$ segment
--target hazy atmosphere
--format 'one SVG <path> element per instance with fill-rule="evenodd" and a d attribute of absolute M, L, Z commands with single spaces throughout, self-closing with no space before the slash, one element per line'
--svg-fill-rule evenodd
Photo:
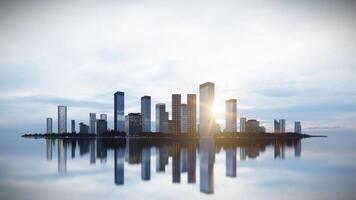
<path fill-rule="evenodd" d="M 45 117 L 51 116 L 56 119 L 58 105 L 68 105 L 68 119 L 88 122 L 88 112 L 107 113 L 110 129 L 113 121 L 113 92 L 124 91 L 126 100 L 125 114 L 132 112 L 139 112 L 141 95 L 152 95 L 152 106 L 158 102 L 167 103 L 170 112 L 171 93 L 181 93 L 185 103 L 187 93 L 198 93 L 199 84 L 208 81 L 215 82 L 216 113 L 218 122 L 223 126 L 225 99 L 232 98 L 238 99 L 238 117 L 258 118 L 270 131 L 273 119 L 286 118 L 288 131 L 292 129 L 292 121 L 301 120 L 305 129 L 328 128 L 355 128 L 356 114 L 356 13 L 355 1 L 258 1 L 181 1 L 69 1 L 0 1 L 0 125 L 32 127 L 26 130 L 45 131 Z M 153 108 L 152 119 L 156 116 Z"/>

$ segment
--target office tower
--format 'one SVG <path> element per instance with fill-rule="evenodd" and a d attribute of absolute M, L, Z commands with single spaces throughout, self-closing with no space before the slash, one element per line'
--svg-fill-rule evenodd
<path fill-rule="evenodd" d="M 215 118 L 213 113 L 214 99 L 214 83 L 210 82 L 206 82 L 206 83 L 200 85 L 200 89 L 199 98 L 200 101 L 199 106 L 199 134 L 202 136 L 212 136 L 214 132 L 214 128 L 216 124 L 215 122 Z"/>
<path fill-rule="evenodd" d="M 232 177 L 236 177 L 236 161 L 237 163 L 236 156 L 236 148 L 231 148 L 233 147 L 226 149 L 226 176 Z"/>
<path fill-rule="evenodd" d="M 280 127 L 280 131 L 281 133 L 285 133 L 285 119 L 280 119 L 279 121 Z"/>
<path fill-rule="evenodd" d="M 142 132 L 142 115 L 139 113 L 129 113 L 127 116 L 127 132 L 129 135 L 133 135 L 138 134 Z"/>
<path fill-rule="evenodd" d="M 206 138 L 200 139 L 200 143 L 199 145 L 200 151 L 199 150 L 200 163 L 200 191 L 209 194 L 214 193 L 214 174 L 215 150 L 214 139 L 210 137 L 211 138 Z"/>
<path fill-rule="evenodd" d="M 75 126 L 75 120 L 71 120 L 71 133 L 76 133 Z"/>
<path fill-rule="evenodd" d="M 181 114 L 181 95 L 179 94 L 172 94 L 172 134 L 175 135 L 179 135 L 181 131 L 181 120 L 180 122 Z"/>
<path fill-rule="evenodd" d="M 183 134 L 187 134 L 188 129 L 188 125 L 187 110 L 187 104 L 181 104 L 181 114 L 180 118 L 182 119 L 180 119 L 181 125 L 181 133 Z"/>
<path fill-rule="evenodd" d="M 98 119 L 100 120 L 97 120 L 96 125 L 97 129 L 97 133 L 98 135 L 103 134 L 105 134 L 107 131 L 107 121 L 102 119 Z"/>
<path fill-rule="evenodd" d="M 300 121 L 296 121 L 294 124 L 294 132 L 299 134 L 303 133 L 302 132 L 301 122 Z"/>
<path fill-rule="evenodd" d="M 280 133 L 280 125 L 279 121 L 275 120 L 274 121 L 274 133 Z"/>
<path fill-rule="evenodd" d="M 244 117 L 240 118 L 240 132 L 244 133 L 245 131 L 246 133 L 246 119 L 247 118 Z"/>
<path fill-rule="evenodd" d="M 61 173 L 65 173 L 67 170 L 67 149 L 65 141 L 61 139 L 58 139 L 58 172 Z"/>
<path fill-rule="evenodd" d="M 93 134 L 97 133 L 96 132 L 96 113 L 90 113 L 89 116 L 89 132 Z"/>
<path fill-rule="evenodd" d="M 142 150 L 142 154 L 141 171 L 141 179 L 144 180 L 150 180 L 150 169 L 151 171 L 150 164 L 151 166 L 150 160 L 151 154 L 150 149 L 151 151 L 150 147 L 144 147 Z"/>
<path fill-rule="evenodd" d="M 67 108 L 68 107 L 64 106 L 59 105 L 58 108 L 58 133 L 60 134 L 64 133 L 67 133 Z"/>
<path fill-rule="evenodd" d="M 107 121 L 107 114 L 100 114 L 100 119 L 103 120 Z"/>
<path fill-rule="evenodd" d="M 114 162 L 115 174 L 114 172 L 115 180 L 115 184 L 118 185 L 123 185 L 124 183 L 124 171 L 125 153 L 125 149 L 123 148 L 117 148 L 119 149 L 115 149 L 114 154 Z"/>
<path fill-rule="evenodd" d="M 248 133 L 259 133 L 260 131 L 260 122 L 254 119 L 250 119 L 252 120 L 248 120 L 246 123 L 246 128 Z"/>
<path fill-rule="evenodd" d="M 119 92 L 119 91 L 114 94 L 114 130 L 117 132 L 124 132 L 125 130 L 125 124 L 124 103 L 124 92 Z"/>
<path fill-rule="evenodd" d="M 156 106 L 156 132 L 164 133 L 164 123 L 168 121 L 168 113 L 166 112 L 166 108 L 165 104 L 161 103 L 157 103 Z"/>
<path fill-rule="evenodd" d="M 228 99 L 230 100 L 226 100 L 225 105 L 225 127 L 226 125 L 225 131 L 228 132 L 237 132 L 237 100 L 235 99 Z"/>
<path fill-rule="evenodd" d="M 187 124 L 188 128 L 188 134 L 191 135 L 195 135 L 196 131 L 196 94 L 188 94 L 187 97 L 187 116 L 188 120 Z"/>
<path fill-rule="evenodd" d="M 89 126 L 85 124 L 82 122 L 80 123 L 79 124 L 79 133 L 89 133 Z"/>
<path fill-rule="evenodd" d="M 141 97 L 141 106 L 142 124 L 143 132 L 151 132 L 151 97 L 149 96 L 145 96 Z"/>
<path fill-rule="evenodd" d="M 47 124 L 46 129 L 47 127 L 46 133 L 48 134 L 52 134 L 53 132 L 53 127 L 52 129 L 53 125 L 53 119 L 51 118 L 46 118 L 46 126 Z"/>

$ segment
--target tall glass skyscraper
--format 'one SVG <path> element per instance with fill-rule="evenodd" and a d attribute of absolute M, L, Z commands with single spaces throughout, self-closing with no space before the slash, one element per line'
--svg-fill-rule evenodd
<path fill-rule="evenodd" d="M 181 133 L 182 133 L 186 134 L 188 131 L 188 124 L 187 109 L 187 104 L 181 104 L 181 120 L 180 118 L 181 124 Z"/>
<path fill-rule="evenodd" d="M 165 122 L 168 122 L 168 115 L 166 115 L 166 105 L 162 103 L 158 103 L 157 105 L 156 103 L 156 132 L 158 132 L 163 133 L 164 129 Z"/>
<path fill-rule="evenodd" d="M 75 120 L 71 120 L 71 133 L 76 133 L 75 122 Z"/>
<path fill-rule="evenodd" d="M 187 116 L 188 120 L 187 124 L 188 128 L 188 134 L 192 135 L 196 133 L 196 94 L 188 94 L 187 97 Z"/>
<path fill-rule="evenodd" d="M 47 123 L 46 132 L 47 134 L 51 134 L 53 131 L 52 126 L 53 128 L 53 119 L 51 118 L 47 118 L 46 121 L 47 122 L 46 125 Z"/>
<path fill-rule="evenodd" d="M 58 108 L 58 133 L 66 133 L 67 131 L 67 108 L 68 107 L 59 105 Z"/>
<path fill-rule="evenodd" d="M 199 108 L 199 134 L 202 136 L 212 136 L 215 130 L 216 123 L 215 122 L 215 118 L 213 113 L 214 97 L 214 83 L 210 82 L 206 82 L 206 83 L 200 85 L 200 92 L 199 97 L 200 101 Z"/>
<path fill-rule="evenodd" d="M 114 130 L 117 131 L 121 131 L 121 132 L 125 131 L 125 124 L 124 103 L 124 92 L 121 92 L 119 91 L 114 94 Z"/>
<path fill-rule="evenodd" d="M 172 94 L 172 131 L 173 135 L 179 135 L 181 131 L 181 119 L 180 121 L 181 115 L 181 95 L 179 94 Z"/>
<path fill-rule="evenodd" d="M 237 130 L 237 100 L 235 99 L 228 99 L 230 100 L 226 100 L 225 105 L 225 127 L 226 125 L 225 131 L 230 132 L 236 132 Z"/>
<path fill-rule="evenodd" d="M 89 133 L 95 134 L 96 132 L 96 113 L 90 113 L 89 116 Z"/>
<path fill-rule="evenodd" d="M 245 131 L 246 133 L 246 119 L 247 118 L 244 117 L 240 118 L 240 132 L 244 133 Z"/>
<path fill-rule="evenodd" d="M 142 97 L 141 98 L 141 108 L 142 120 L 142 124 L 143 132 L 151 132 L 151 97 L 149 96 L 144 96 Z"/>

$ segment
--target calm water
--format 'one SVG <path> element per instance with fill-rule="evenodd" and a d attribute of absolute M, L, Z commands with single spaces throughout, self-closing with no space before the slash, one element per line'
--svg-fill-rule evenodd
<path fill-rule="evenodd" d="M 224 145 L 208 140 L 203 140 L 196 143 L 160 145 L 152 145 L 132 140 L 125 143 L 115 143 L 93 140 L 60 140 L 30 139 L 20 138 L 17 134 L 7 135 L 1 139 L 0 154 L 0 185 L 1 199 L 138 199 L 290 199 L 356 199 L 356 132 L 337 130 L 317 132 L 328 136 L 328 138 L 314 138 L 281 142 L 255 142 L 248 144 L 241 143 L 237 145 Z"/>

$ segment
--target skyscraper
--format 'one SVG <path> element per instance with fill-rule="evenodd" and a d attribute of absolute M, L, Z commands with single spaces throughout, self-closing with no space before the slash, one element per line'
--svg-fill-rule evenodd
<path fill-rule="evenodd" d="M 119 131 L 123 132 L 124 130 L 125 132 L 125 124 L 124 103 L 124 92 L 121 92 L 119 91 L 114 94 L 114 130 L 118 132 Z"/>
<path fill-rule="evenodd" d="M 67 131 L 67 108 L 68 107 L 59 105 L 58 108 L 58 133 L 63 134 L 61 133 L 66 133 Z"/>
<path fill-rule="evenodd" d="M 96 132 L 98 135 L 103 134 L 107 132 L 107 121 L 102 119 L 100 119 L 96 121 L 96 124 L 97 132 Z"/>
<path fill-rule="evenodd" d="M 226 129 L 225 127 L 226 132 L 236 132 L 237 130 L 237 100 L 235 99 L 228 99 L 230 100 L 226 100 L 225 105 L 225 121 Z"/>
<path fill-rule="evenodd" d="M 151 132 L 151 97 L 149 96 L 145 96 L 141 97 L 141 108 L 142 122 L 143 132 Z"/>
<path fill-rule="evenodd" d="M 96 113 L 90 113 L 89 116 L 89 133 L 95 134 L 96 132 Z"/>
<path fill-rule="evenodd" d="M 48 134 L 52 134 L 53 132 L 53 127 L 52 129 L 53 125 L 53 119 L 51 118 L 46 118 L 46 125 L 47 125 L 46 129 L 47 127 L 46 132 Z"/>
<path fill-rule="evenodd" d="M 79 133 L 89 133 L 89 126 L 85 124 L 82 122 L 80 122 L 79 125 Z"/>
<path fill-rule="evenodd" d="M 107 121 L 107 114 L 100 114 L 100 119 L 103 120 Z"/>
<path fill-rule="evenodd" d="M 200 85 L 200 92 L 199 97 L 200 101 L 199 106 L 199 132 L 201 136 L 212 136 L 214 132 L 215 126 L 216 126 L 215 119 L 213 112 L 214 98 L 214 83 L 210 82 L 206 82 L 206 83 Z"/>
<path fill-rule="evenodd" d="M 181 120 L 180 118 L 181 124 L 181 133 L 186 134 L 188 130 L 188 125 L 187 110 L 187 104 L 181 104 Z"/>
<path fill-rule="evenodd" d="M 180 122 L 181 114 L 181 95 L 179 94 L 172 94 L 172 131 L 173 135 L 179 135 L 181 131 L 181 120 Z"/>
<path fill-rule="evenodd" d="M 301 134 L 302 132 L 301 122 L 300 121 L 296 121 L 294 124 L 294 132 L 297 133 Z"/>
<path fill-rule="evenodd" d="M 165 130 L 164 129 L 165 127 L 164 126 L 168 124 L 168 113 L 166 112 L 166 108 L 165 104 L 161 103 L 157 103 L 159 104 L 156 104 L 156 132 L 164 133 Z"/>
<path fill-rule="evenodd" d="M 133 135 L 138 134 L 142 132 L 142 117 L 141 113 L 129 113 L 127 116 L 127 131 L 129 135 Z"/>
<path fill-rule="evenodd" d="M 188 120 L 187 122 L 188 130 L 188 134 L 193 135 L 196 133 L 196 94 L 188 94 L 187 97 L 187 116 Z"/>
<path fill-rule="evenodd" d="M 71 133 L 76 133 L 75 126 L 75 120 L 71 120 Z"/>
<path fill-rule="evenodd" d="M 275 120 L 274 121 L 274 133 L 280 133 L 280 125 L 279 121 Z"/>
<path fill-rule="evenodd" d="M 247 118 L 244 117 L 240 118 L 240 132 L 244 133 L 245 131 L 246 133 L 246 119 Z"/>
<path fill-rule="evenodd" d="M 281 133 L 285 133 L 285 119 L 280 119 L 279 121 L 280 127 L 280 131 Z"/>

